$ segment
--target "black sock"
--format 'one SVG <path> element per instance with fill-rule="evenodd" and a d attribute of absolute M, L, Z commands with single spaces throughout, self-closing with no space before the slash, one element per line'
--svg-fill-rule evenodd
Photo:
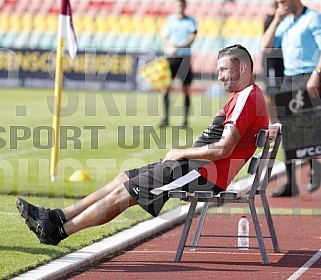
<path fill-rule="evenodd" d="M 60 226 L 59 228 L 58 226 L 60 234 L 62 239 L 64 239 L 68 237 L 68 235 L 65 231 L 65 230 L 63 226 Z"/>
<path fill-rule="evenodd" d="M 66 223 L 66 218 L 62 210 L 60 209 L 53 209 L 55 210 L 50 210 L 49 213 L 49 217 L 52 222 L 58 225 L 62 225 L 65 221 Z"/>
<path fill-rule="evenodd" d="M 51 238 L 55 240 L 59 240 L 59 241 L 64 239 L 68 237 L 68 235 L 65 231 L 62 225 L 58 226 L 57 227 L 50 235 Z"/>
<path fill-rule="evenodd" d="M 169 94 L 165 94 L 164 97 L 164 116 L 165 120 L 168 120 L 169 114 Z"/>
<path fill-rule="evenodd" d="M 286 163 L 286 172 L 288 180 L 288 181 L 287 185 L 286 185 L 288 189 L 294 191 L 292 190 L 297 190 L 296 180 L 295 175 L 295 163 Z"/>
<path fill-rule="evenodd" d="M 188 116 L 190 107 L 190 98 L 189 96 L 185 96 L 185 103 L 184 101 L 185 108 L 185 112 L 184 110 L 185 116 L 185 122 L 187 123 Z"/>

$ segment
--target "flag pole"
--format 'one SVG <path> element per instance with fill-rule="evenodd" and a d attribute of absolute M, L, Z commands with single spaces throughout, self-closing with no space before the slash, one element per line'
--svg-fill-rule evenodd
<path fill-rule="evenodd" d="M 56 167 L 58 159 L 58 155 L 60 140 L 60 125 L 61 103 L 61 99 L 63 79 L 64 46 L 65 38 L 67 38 L 69 46 L 69 53 L 72 59 L 76 58 L 77 48 L 76 38 L 73 26 L 72 17 L 72 13 L 71 9 L 70 0 L 61 0 L 61 12 L 58 18 L 57 50 L 56 59 L 55 82 L 54 94 L 53 123 L 54 134 L 53 139 L 53 146 L 51 150 L 50 174 L 52 183 L 55 179 L 56 173 Z"/>
<path fill-rule="evenodd" d="M 62 85 L 63 77 L 63 73 L 64 41 L 64 37 L 63 32 L 65 28 L 65 20 L 64 16 L 66 13 L 66 7 L 65 0 L 61 0 L 61 13 L 59 14 L 58 21 L 57 49 L 56 58 L 55 82 L 54 93 L 54 99 L 53 122 L 53 127 L 54 131 L 53 142 L 53 146 L 51 150 L 50 175 L 52 182 L 55 181 L 57 160 L 58 160 L 58 152 L 60 140 L 60 124 L 61 102 Z"/>

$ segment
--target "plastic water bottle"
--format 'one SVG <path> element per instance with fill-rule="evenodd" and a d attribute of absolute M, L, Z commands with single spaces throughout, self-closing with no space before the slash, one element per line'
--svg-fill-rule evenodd
<path fill-rule="evenodd" d="M 240 248 L 238 249 L 247 250 L 249 246 L 249 222 L 246 216 L 241 216 L 241 218 L 238 223 L 238 246 L 240 247 L 244 247 L 245 248 Z"/>

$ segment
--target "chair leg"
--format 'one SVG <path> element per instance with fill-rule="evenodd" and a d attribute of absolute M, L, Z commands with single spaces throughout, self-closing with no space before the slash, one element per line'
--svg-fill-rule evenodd
<path fill-rule="evenodd" d="M 279 244 L 278 241 L 274 225 L 271 214 L 269 205 L 267 200 L 266 193 L 261 193 L 260 195 L 263 207 L 265 214 L 266 219 L 270 234 L 274 249 L 274 252 L 280 252 Z"/>
<path fill-rule="evenodd" d="M 192 244 L 191 250 L 196 251 L 200 236 L 202 231 L 206 216 L 209 205 L 209 202 L 205 202 L 200 216 L 199 221 L 195 234 Z"/>
<path fill-rule="evenodd" d="M 257 237 L 258 243 L 260 250 L 263 262 L 263 264 L 269 264 L 264 242 L 261 230 L 259 223 L 257 212 L 254 204 L 254 200 L 250 200 L 252 201 L 249 201 L 249 206 L 251 213 L 252 218 Z"/>
<path fill-rule="evenodd" d="M 192 200 L 190 206 L 185 222 L 184 226 L 179 243 L 174 262 L 180 262 L 184 249 L 188 235 L 193 218 L 195 211 L 197 203 L 197 200 Z"/>

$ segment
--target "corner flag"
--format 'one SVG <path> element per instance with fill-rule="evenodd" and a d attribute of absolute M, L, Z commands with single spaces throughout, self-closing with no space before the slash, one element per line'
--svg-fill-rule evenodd
<path fill-rule="evenodd" d="M 69 0 L 65 0 L 65 1 L 62 0 L 62 9 L 61 16 L 63 17 L 64 25 L 62 29 L 62 32 L 66 32 L 68 34 L 62 34 L 63 36 L 67 38 L 68 42 L 69 52 L 70 56 L 74 59 L 76 55 L 77 51 L 77 45 L 76 38 L 73 25 L 72 16 L 72 12 L 70 2 Z"/>
<path fill-rule="evenodd" d="M 66 37 L 68 43 L 69 53 L 73 60 L 76 56 L 77 50 L 76 38 L 73 26 L 72 17 L 71 5 L 69 0 L 61 0 L 61 13 L 59 14 L 58 23 L 57 48 L 56 62 L 55 81 L 55 89 L 54 110 L 53 121 L 54 135 L 54 139 L 53 146 L 51 152 L 51 160 L 50 169 L 51 181 L 55 181 L 55 174 L 58 155 L 58 150 L 60 139 L 60 118 L 61 100 L 61 96 L 63 77 L 63 69 L 64 47 L 64 41 Z"/>

